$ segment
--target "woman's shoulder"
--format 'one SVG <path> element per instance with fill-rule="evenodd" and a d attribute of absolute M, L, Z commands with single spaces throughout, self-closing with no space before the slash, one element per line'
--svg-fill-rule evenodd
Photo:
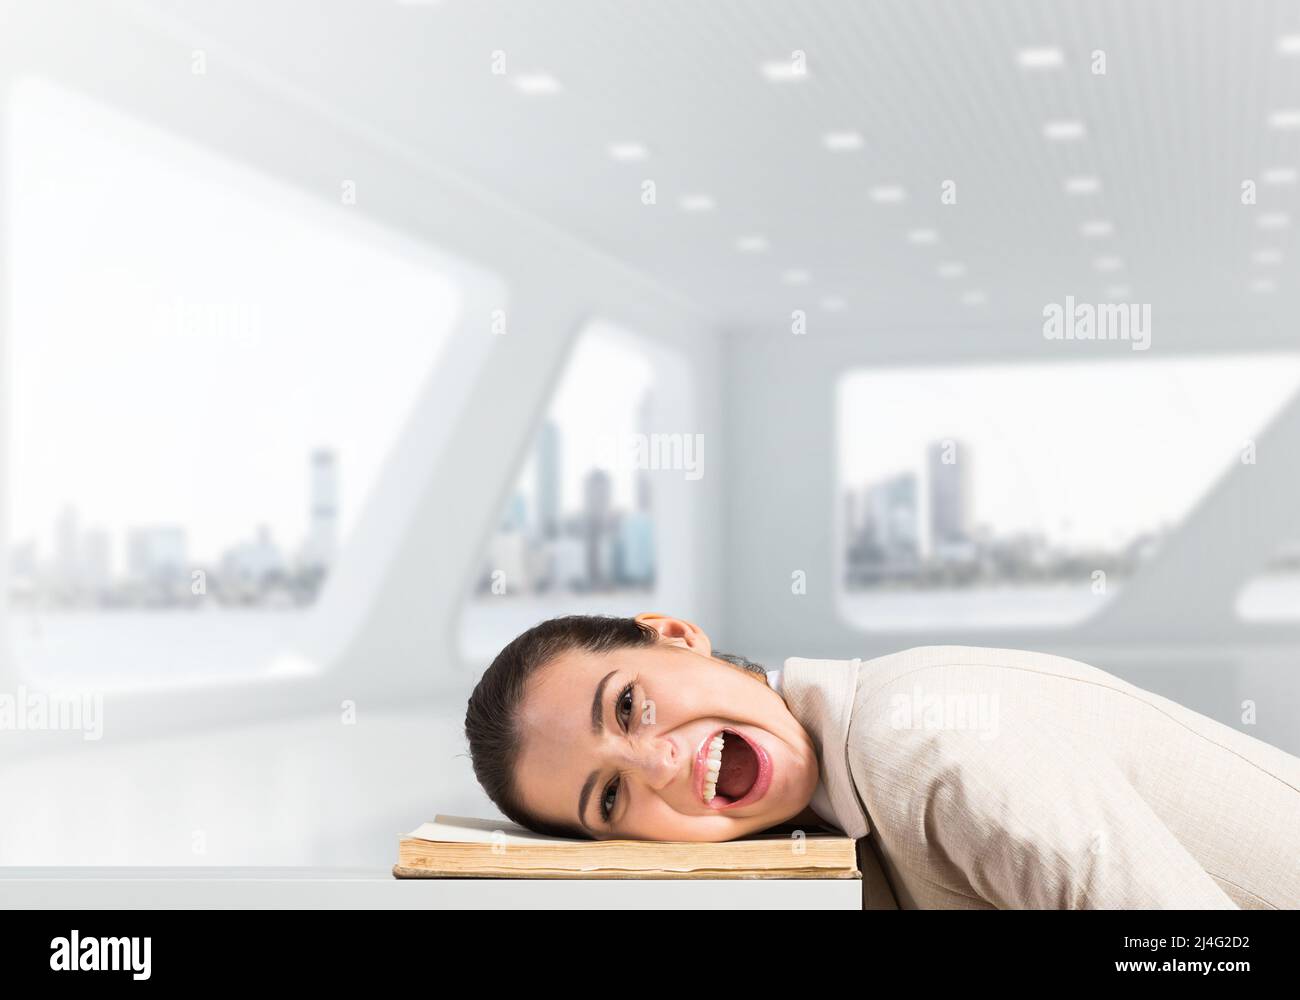
<path fill-rule="evenodd" d="M 977 675 L 987 677 L 1000 676 L 1008 682 L 1014 682 L 1018 675 L 1039 675 L 1067 680 L 1098 682 L 1128 687 L 1127 682 L 1093 665 L 1055 653 L 1022 649 L 960 645 L 921 645 L 857 662 L 860 675 L 860 689 L 927 672 L 939 673 L 956 680 Z"/>

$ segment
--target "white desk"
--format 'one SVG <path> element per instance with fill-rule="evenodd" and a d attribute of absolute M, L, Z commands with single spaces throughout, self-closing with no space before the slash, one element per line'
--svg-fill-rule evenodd
<path fill-rule="evenodd" d="M 858 879 L 643 880 L 495 879 L 395 879 L 389 870 L 310 868 L 85 868 L 0 868 L 0 908 L 7 909 L 422 909 L 554 909 L 577 908 L 642 909 L 862 909 L 862 882 Z"/>

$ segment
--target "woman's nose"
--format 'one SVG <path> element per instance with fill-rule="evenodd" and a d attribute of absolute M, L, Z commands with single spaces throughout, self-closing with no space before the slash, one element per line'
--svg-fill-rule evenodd
<path fill-rule="evenodd" d="M 683 765 L 673 744 L 666 739 L 656 738 L 626 748 L 627 759 L 624 766 L 638 774 L 651 787 L 658 788 L 668 784 L 679 775 Z"/>

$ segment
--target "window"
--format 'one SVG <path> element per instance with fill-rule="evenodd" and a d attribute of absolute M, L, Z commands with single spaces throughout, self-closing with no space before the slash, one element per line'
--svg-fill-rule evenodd
<path fill-rule="evenodd" d="M 666 544 L 684 545 L 685 531 L 662 531 L 665 520 L 680 521 L 678 508 L 665 503 L 665 476 L 689 484 L 698 478 L 703 457 L 701 435 L 685 432 L 689 403 L 681 374 L 687 366 L 664 349 L 605 322 L 595 322 L 582 331 L 548 409 L 534 430 L 531 447 L 488 539 L 461 618 L 461 648 L 469 660 L 489 659 L 509 639 L 541 619 L 568 613 L 632 614 L 651 609 L 662 579 L 661 556 Z M 684 419 L 686 424 L 664 432 L 665 419 Z"/>
<path fill-rule="evenodd" d="M 1235 611 L 1240 618 L 1250 622 L 1300 622 L 1300 539 L 1279 547 L 1276 553 L 1261 572 L 1246 583 L 1237 596 Z"/>
<path fill-rule="evenodd" d="M 838 387 L 839 479 L 837 505 L 840 611 L 856 625 L 876 629 L 1061 625 L 1082 621 L 1116 596 L 1217 478 L 1236 464 L 1247 441 L 1266 426 L 1300 385 L 1300 356 L 1287 355 L 861 371 L 845 374 Z"/>
<path fill-rule="evenodd" d="M 11 634 L 19 663 L 48 679 L 130 680 L 199 679 L 276 664 L 278 653 L 297 647 L 309 609 L 346 553 L 348 537 L 395 439 L 442 352 L 461 306 L 461 292 L 441 257 L 355 216 L 356 208 L 306 194 L 83 97 L 33 79 L 16 86 L 9 109 L 8 259 L 11 266 L 9 537 Z"/>

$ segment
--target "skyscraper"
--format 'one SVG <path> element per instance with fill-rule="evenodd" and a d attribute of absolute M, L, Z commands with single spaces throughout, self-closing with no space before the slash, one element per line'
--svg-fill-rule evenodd
<path fill-rule="evenodd" d="M 886 559 L 915 559 L 918 553 L 919 518 L 918 513 L 918 493 L 915 474 L 909 472 L 898 474 L 867 488 L 863 501 L 871 539 L 878 552 Z"/>
<path fill-rule="evenodd" d="M 129 531 L 127 539 L 127 565 L 129 577 L 138 583 L 155 584 L 171 584 L 188 574 L 187 537 L 185 529 L 179 526 L 162 525 L 149 527 L 134 528 Z"/>
<path fill-rule="evenodd" d="M 647 514 L 651 511 L 651 483 L 649 469 L 643 465 L 635 472 L 635 510 Z M 636 413 L 637 432 L 645 436 L 647 442 L 651 441 L 651 424 L 654 407 L 652 394 L 648 390 L 638 402 Z"/>
<path fill-rule="evenodd" d="M 643 586 L 652 583 L 654 579 L 654 545 L 653 522 L 651 516 L 642 509 L 625 513 L 618 519 L 616 557 L 617 583 Z"/>
<path fill-rule="evenodd" d="M 586 550 L 588 584 L 593 587 L 605 585 L 610 575 L 610 561 L 609 516 L 612 494 L 612 484 L 610 474 L 603 469 L 593 468 L 588 474 L 584 482 L 584 504 L 583 521 Z"/>
<path fill-rule="evenodd" d="M 318 449 L 311 454 L 309 464 L 310 500 L 308 537 L 304 549 L 304 562 L 311 567 L 327 569 L 332 565 L 337 553 L 339 526 L 339 470 L 336 452 L 326 449 Z"/>
<path fill-rule="evenodd" d="M 933 549 L 968 541 L 971 534 L 970 452 L 965 445 L 955 441 L 931 442 L 927 449 L 930 503 L 930 542 Z"/>

